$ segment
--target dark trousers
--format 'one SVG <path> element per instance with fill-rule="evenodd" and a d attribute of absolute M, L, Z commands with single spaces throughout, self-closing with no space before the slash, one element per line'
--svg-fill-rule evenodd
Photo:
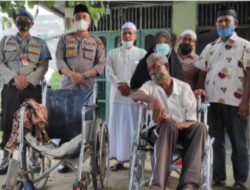
<path fill-rule="evenodd" d="M 200 182 L 202 163 L 202 158 L 204 154 L 205 144 L 207 131 L 205 126 L 202 124 L 197 122 L 190 127 L 186 129 L 178 129 L 175 123 L 167 120 L 165 120 L 158 125 L 156 129 L 159 135 L 156 141 L 155 148 L 155 157 L 156 155 L 155 165 L 153 171 L 153 175 L 150 187 L 148 188 L 151 190 L 165 190 L 168 174 L 170 164 L 172 159 L 171 158 L 177 143 L 179 143 L 184 147 L 183 166 L 182 171 L 179 182 L 179 188 L 182 188 L 185 184 L 190 184 L 198 187 Z"/>
<path fill-rule="evenodd" d="M 235 181 L 246 182 L 248 175 L 249 166 L 247 144 L 247 120 L 241 120 L 238 114 L 239 107 L 232 106 L 216 103 L 211 103 L 208 114 L 209 132 L 212 137 L 216 137 L 213 146 L 214 153 L 213 176 L 213 181 L 219 181 L 226 180 L 226 161 L 225 138 L 225 130 L 227 131 L 232 147 L 232 153 L 231 157 L 233 168 L 233 172 Z"/>
<path fill-rule="evenodd" d="M 1 107 L 2 105 L 2 126 L 3 134 L 2 138 L 1 149 L 5 149 L 4 148 L 9 138 L 12 131 L 12 127 L 13 119 L 15 113 L 19 107 L 23 102 L 26 99 L 31 98 L 35 100 L 40 103 L 41 101 L 41 86 L 35 86 L 37 87 L 30 86 L 23 90 L 17 90 L 15 86 L 9 85 L 4 85 L 2 92 Z"/>

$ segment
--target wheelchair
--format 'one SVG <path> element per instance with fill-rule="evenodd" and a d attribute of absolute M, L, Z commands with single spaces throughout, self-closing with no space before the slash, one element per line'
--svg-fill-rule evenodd
<path fill-rule="evenodd" d="M 146 151 L 153 150 L 154 138 L 158 138 L 154 128 L 149 126 L 150 117 L 149 114 L 150 109 L 148 107 L 145 103 L 139 102 L 139 117 L 138 121 L 137 128 L 133 144 L 132 151 L 130 166 L 129 183 L 129 190 L 140 190 L 142 186 L 144 186 L 148 181 L 144 176 L 144 169 L 145 165 Z M 212 176 L 213 154 L 213 150 L 212 146 L 214 139 L 207 135 L 204 156 L 203 154 L 203 159 L 201 175 L 200 188 L 198 189 L 205 190 L 212 190 Z M 204 123 L 208 129 L 209 127 L 207 123 L 207 115 L 208 111 L 209 103 L 201 101 L 201 97 L 198 97 L 197 111 L 198 121 Z M 181 172 L 181 166 L 176 164 L 182 157 L 182 148 L 177 145 L 176 149 L 172 157 L 172 161 L 170 167 L 169 176 L 172 171 L 176 171 L 179 175 Z M 149 132 L 149 128 L 151 128 L 151 135 Z M 149 136 L 146 139 L 145 136 Z M 153 140 L 151 139 L 154 135 Z"/>
<path fill-rule="evenodd" d="M 84 91 L 78 90 L 55 90 L 49 89 L 46 85 L 43 89 L 43 104 L 46 104 L 48 111 L 48 123 L 46 130 L 50 138 L 54 138 L 67 139 L 68 141 L 59 146 L 55 146 L 52 142 L 44 145 L 33 136 L 32 131 L 26 129 L 23 122 L 25 105 L 21 105 L 20 114 L 19 133 L 20 141 L 17 159 L 11 159 L 3 189 L 8 190 L 39 190 L 44 188 L 48 181 L 50 173 L 63 163 L 72 169 L 76 174 L 76 179 L 73 183 L 72 190 L 87 190 L 91 182 L 94 190 L 106 189 L 109 175 L 109 148 L 108 129 L 106 124 L 96 116 L 97 108 L 96 102 L 97 96 L 97 83 L 93 87 Z M 28 165 L 29 159 L 29 149 L 35 149 L 40 168 L 40 172 L 35 172 L 29 169 Z M 89 168 L 85 171 L 82 164 L 89 159 Z M 52 165 L 52 158 L 56 163 Z"/>

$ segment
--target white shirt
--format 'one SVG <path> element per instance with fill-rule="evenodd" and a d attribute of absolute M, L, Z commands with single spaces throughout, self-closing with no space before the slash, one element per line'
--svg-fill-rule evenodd
<path fill-rule="evenodd" d="M 121 47 L 113 49 L 109 51 L 107 56 L 106 73 L 106 77 L 110 83 L 111 85 L 111 95 L 110 93 L 111 101 L 109 102 L 115 103 L 134 104 L 134 103 L 130 96 L 122 96 L 120 92 L 117 88 L 117 83 L 120 82 L 126 82 L 130 85 L 130 80 L 134 72 L 139 61 L 145 56 L 146 52 L 144 49 L 142 49 L 138 48 L 134 46 L 129 49 L 128 49 Z"/>
<path fill-rule="evenodd" d="M 213 42 L 207 45 L 201 54 L 199 60 L 194 65 L 204 71 L 208 71 L 207 72 L 205 87 L 206 92 L 207 90 L 208 100 L 210 102 L 220 103 L 233 106 L 239 106 L 242 98 L 244 88 L 243 83 L 246 77 L 244 73 L 246 69 L 250 69 L 250 42 L 242 38 L 238 37 L 235 32 L 225 43 L 220 38 Z"/>
<path fill-rule="evenodd" d="M 166 114 L 172 115 L 182 122 L 189 120 L 196 121 L 197 121 L 197 116 L 196 112 L 197 106 L 197 102 L 195 97 L 191 89 L 190 85 L 177 79 L 173 78 L 173 90 L 172 94 L 168 97 L 165 92 L 163 88 L 152 81 L 149 81 L 144 84 L 140 89 L 141 90 L 146 94 L 154 97 L 158 99 L 159 99 L 160 103 L 164 106 Z"/>

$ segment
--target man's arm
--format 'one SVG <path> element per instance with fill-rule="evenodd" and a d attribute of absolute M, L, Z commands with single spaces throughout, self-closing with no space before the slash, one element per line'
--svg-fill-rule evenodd
<path fill-rule="evenodd" d="M 152 96 L 148 95 L 143 91 L 142 90 L 138 90 L 133 94 L 132 95 L 132 99 L 135 101 L 142 101 L 148 103 L 150 105 L 151 105 L 153 113 L 153 121 L 156 123 L 158 123 L 164 119 L 166 119 L 166 114 L 164 108 L 158 99 Z"/>
<path fill-rule="evenodd" d="M 43 78 L 48 69 L 48 65 L 50 58 L 51 60 L 51 55 L 46 43 L 43 41 L 41 41 L 40 47 L 41 51 L 39 59 L 39 62 L 37 68 L 33 71 L 27 75 L 27 79 L 32 85 L 36 86 Z"/>
<path fill-rule="evenodd" d="M 69 77 L 74 85 L 78 86 L 82 84 L 83 84 L 84 80 L 83 81 L 83 77 L 80 73 L 74 72 L 76 71 L 69 69 L 65 60 L 65 55 L 66 47 L 65 40 L 65 36 L 62 36 L 59 41 L 57 45 L 56 54 L 56 63 L 59 73 L 64 75 L 65 76 Z"/>
<path fill-rule="evenodd" d="M 249 106 L 250 90 L 250 65 L 248 68 L 247 66 L 246 73 L 246 78 L 244 82 L 244 89 L 241 104 L 240 102 L 239 110 L 238 114 L 239 114 L 241 119 L 247 119 L 247 118 L 249 115 Z"/>
<path fill-rule="evenodd" d="M 116 60 L 114 60 L 115 55 L 114 54 L 114 50 L 111 50 L 108 54 L 107 58 L 106 71 L 106 76 L 109 81 L 112 85 L 117 87 L 117 88 L 123 96 L 128 96 L 130 92 L 130 89 L 128 85 L 125 81 L 120 81 L 116 73 L 113 68 Z M 122 57 L 121 59 L 123 59 Z"/>
<path fill-rule="evenodd" d="M 179 119 L 173 116 L 170 116 L 171 119 L 176 122 L 176 124 L 179 129 L 183 129 L 188 128 L 194 124 L 195 123 L 197 122 L 192 120 L 187 120 L 183 122 L 181 121 L 179 121 Z M 167 118 L 169 118 L 168 116 Z"/>
<path fill-rule="evenodd" d="M 3 78 L 4 84 L 8 84 L 17 74 L 17 73 L 11 70 L 5 63 L 4 50 L 4 46 L 6 38 L 7 38 L 9 37 L 5 37 L 1 40 L 0 45 L 0 76 Z"/>
<path fill-rule="evenodd" d="M 84 75 L 90 78 L 97 77 L 95 76 L 99 75 L 103 74 L 105 66 L 106 60 L 105 55 L 105 51 L 104 46 L 101 40 L 99 38 L 98 42 L 96 55 L 94 67 L 84 73 Z"/>
<path fill-rule="evenodd" d="M 197 121 L 193 121 L 189 120 L 183 122 L 179 120 L 179 119 L 172 115 L 167 115 L 165 112 L 164 108 L 161 104 L 159 100 L 156 98 L 145 94 L 142 90 L 138 90 L 132 95 L 132 99 L 135 101 L 142 101 L 147 103 L 151 105 L 152 106 L 153 114 L 153 120 L 155 123 L 159 123 L 160 122 L 164 119 L 170 119 L 176 122 L 177 127 L 180 129 L 188 128 L 189 127 Z"/>
<path fill-rule="evenodd" d="M 115 60 L 114 59 L 114 50 L 110 50 L 108 53 L 107 57 L 106 70 L 106 76 L 108 80 L 113 86 L 117 86 L 118 82 L 121 82 L 116 75 L 114 71 L 113 66 Z"/>

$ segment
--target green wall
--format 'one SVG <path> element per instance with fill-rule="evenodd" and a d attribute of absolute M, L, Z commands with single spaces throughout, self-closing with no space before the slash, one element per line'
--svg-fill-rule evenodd
<path fill-rule="evenodd" d="M 177 37 L 183 30 L 187 29 L 190 29 L 194 31 L 196 31 L 196 26 L 197 18 L 196 20 L 197 12 L 197 2 L 187 1 L 185 2 L 173 2 L 173 8 L 172 27 L 172 31 L 177 34 Z"/>

